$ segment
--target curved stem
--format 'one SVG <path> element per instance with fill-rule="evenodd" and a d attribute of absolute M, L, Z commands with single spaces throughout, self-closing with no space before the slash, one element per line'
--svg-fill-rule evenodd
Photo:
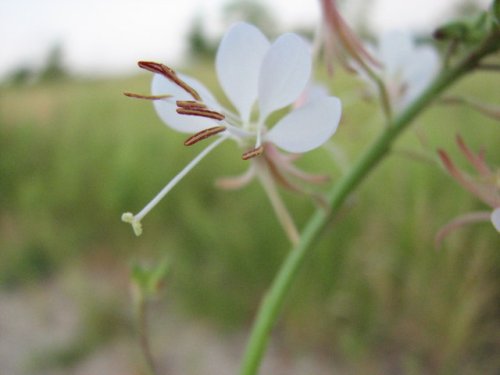
<path fill-rule="evenodd" d="M 331 215 L 335 213 L 348 196 L 368 175 L 388 153 L 393 143 L 401 132 L 406 129 L 415 118 L 443 91 L 461 77 L 475 68 L 483 57 L 500 49 L 500 31 L 498 28 L 486 38 L 483 43 L 476 48 L 451 69 L 443 71 L 429 88 L 403 112 L 391 122 L 353 166 L 350 172 L 345 175 L 332 189 L 327 196 L 332 211 L 328 216 L 321 208 L 315 212 L 302 232 L 300 241 L 287 256 L 277 274 L 259 309 L 245 352 L 240 373 L 242 375 L 255 375 L 259 368 L 268 343 L 271 330 L 278 317 L 281 310 L 286 296 L 305 258 L 309 253 L 315 240 L 326 225 Z"/>

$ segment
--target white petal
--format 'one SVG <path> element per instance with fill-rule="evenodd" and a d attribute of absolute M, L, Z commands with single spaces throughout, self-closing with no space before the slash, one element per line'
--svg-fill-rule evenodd
<path fill-rule="evenodd" d="M 500 207 L 498 207 L 492 212 L 491 217 L 491 221 L 497 231 L 500 232 Z"/>
<path fill-rule="evenodd" d="M 174 96 L 171 98 L 153 101 L 154 106 L 160 118 L 170 127 L 180 132 L 192 133 L 197 132 L 209 127 L 215 126 L 218 123 L 214 120 L 197 116 L 181 115 L 176 112 L 176 100 L 193 100 L 193 98 L 184 90 L 161 75 L 155 74 L 152 81 L 152 95 L 159 95 L 168 94 Z M 181 74 L 178 74 L 180 78 L 197 91 L 202 98 L 205 104 L 211 109 L 220 110 L 220 106 L 208 89 L 195 79 Z"/>
<path fill-rule="evenodd" d="M 341 103 L 339 99 L 335 97 L 325 97 L 305 105 L 293 111 L 278 122 L 267 134 L 265 139 L 275 144 L 284 150 L 295 153 L 301 153 L 306 152 L 318 147 L 327 141 L 335 132 L 338 126 L 341 115 Z"/>
<path fill-rule="evenodd" d="M 413 100 L 424 91 L 438 73 L 440 66 L 440 58 L 436 50 L 429 46 L 423 46 L 414 50 L 407 62 L 404 69 L 403 76 L 404 82 L 406 83 L 407 89 L 404 100 L 405 104 Z"/>
<path fill-rule="evenodd" d="M 408 33 L 396 31 L 392 31 L 383 34 L 380 39 L 379 44 L 380 57 L 384 66 L 385 71 L 389 77 L 399 74 L 407 61 L 408 56 L 410 55 L 414 47 L 413 40 Z"/>
<path fill-rule="evenodd" d="M 249 120 L 252 108 L 257 98 L 257 85 L 259 73 L 262 61 L 270 46 L 269 42 L 259 29 L 252 25 L 245 23 L 238 23 L 229 29 L 223 38 L 218 49 L 216 59 L 216 69 L 219 81 L 226 95 L 236 108 L 245 123 Z"/>
<path fill-rule="evenodd" d="M 261 120 L 264 121 L 267 116 L 273 111 L 290 104 L 297 99 L 305 87 L 309 79 L 311 72 L 312 59 L 309 48 L 305 42 L 298 36 L 291 33 L 287 33 L 278 38 L 273 44 L 264 58 L 261 69 L 258 85 L 258 95 Z"/>
<path fill-rule="evenodd" d="M 297 100 L 293 103 L 293 107 L 298 108 L 305 105 L 310 102 L 320 99 L 329 95 L 329 89 L 325 85 L 318 83 L 310 82 L 305 89 L 301 94 Z"/>

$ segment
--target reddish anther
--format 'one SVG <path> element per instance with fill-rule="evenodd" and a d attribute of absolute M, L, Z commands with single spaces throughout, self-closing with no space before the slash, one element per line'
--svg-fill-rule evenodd
<path fill-rule="evenodd" d="M 177 102 L 176 100 L 176 105 L 181 108 L 190 109 L 206 109 L 207 107 L 204 103 L 196 101 L 188 100 L 178 100 Z"/>
<path fill-rule="evenodd" d="M 243 160 L 247 160 L 261 155 L 264 151 L 264 147 L 262 146 L 249 150 L 242 154 L 242 158 Z"/>
<path fill-rule="evenodd" d="M 124 95 L 128 97 L 141 99 L 152 100 L 161 100 L 171 97 L 173 96 L 168 94 L 164 95 L 147 95 L 125 92 Z"/>
<path fill-rule="evenodd" d="M 139 61 L 138 64 L 139 67 L 154 73 L 160 74 L 171 81 L 177 85 L 193 97 L 197 101 L 202 101 L 201 97 L 195 89 L 190 86 L 185 82 L 178 77 L 175 71 L 166 65 L 154 62 L 143 61 Z"/>
<path fill-rule="evenodd" d="M 215 126 L 217 127 L 212 127 L 201 131 L 188 138 L 184 143 L 184 145 L 189 146 L 193 145 L 198 142 L 212 136 L 217 134 L 226 130 L 226 127 L 222 126 Z"/>
<path fill-rule="evenodd" d="M 224 119 L 225 117 L 224 115 L 218 112 L 198 107 L 190 108 L 186 108 L 180 107 L 175 110 L 179 114 L 187 115 L 191 115 L 209 118 L 220 121 Z"/>

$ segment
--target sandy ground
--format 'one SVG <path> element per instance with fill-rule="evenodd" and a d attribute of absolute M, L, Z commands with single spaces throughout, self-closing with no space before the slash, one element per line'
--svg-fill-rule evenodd
<path fill-rule="evenodd" d="M 81 293 L 105 294 L 113 290 L 113 284 L 95 288 L 78 284 L 69 288 L 67 277 L 44 285 L 0 293 L 0 375 L 137 375 L 146 374 L 137 342 L 130 332 L 116 335 L 74 365 L 64 368 L 38 368 L 35 359 L 51 348 L 62 347 L 73 340 L 81 328 Z M 154 354 L 158 367 L 158 374 L 173 375 L 229 375 L 238 373 L 239 363 L 244 347 L 246 334 L 237 333 L 224 334 L 215 329 L 174 312 L 162 305 L 151 311 L 151 326 Z M 339 373 L 326 361 L 312 355 L 290 355 L 272 344 L 260 374 L 286 375 L 299 374 L 330 375 Z"/>

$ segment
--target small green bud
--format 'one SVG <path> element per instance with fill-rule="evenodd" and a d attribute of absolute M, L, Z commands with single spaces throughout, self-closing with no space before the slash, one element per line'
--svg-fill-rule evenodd
<path fill-rule="evenodd" d="M 463 22 L 456 21 L 458 22 L 452 22 L 438 28 L 433 34 L 434 38 L 438 40 L 456 40 L 461 41 L 466 38 L 468 31 L 468 26 Z"/>
<path fill-rule="evenodd" d="M 170 270 L 170 264 L 165 258 L 160 262 L 153 266 L 145 266 L 135 263 L 131 266 L 131 276 L 130 276 L 134 294 L 136 299 L 148 299 L 157 297 L 163 286 Z"/>
<path fill-rule="evenodd" d="M 164 285 L 165 280 L 169 273 L 170 269 L 170 263 L 165 259 L 164 259 L 150 270 L 148 274 L 148 283 L 147 288 L 150 295 L 155 295 L 161 290 Z"/>
<path fill-rule="evenodd" d="M 489 22 L 490 16 L 488 12 L 483 12 L 473 19 L 466 21 L 455 21 L 444 25 L 436 30 L 433 35 L 435 39 L 445 41 L 453 41 L 468 44 L 472 44 L 477 43 L 483 39 L 489 32 Z"/>

